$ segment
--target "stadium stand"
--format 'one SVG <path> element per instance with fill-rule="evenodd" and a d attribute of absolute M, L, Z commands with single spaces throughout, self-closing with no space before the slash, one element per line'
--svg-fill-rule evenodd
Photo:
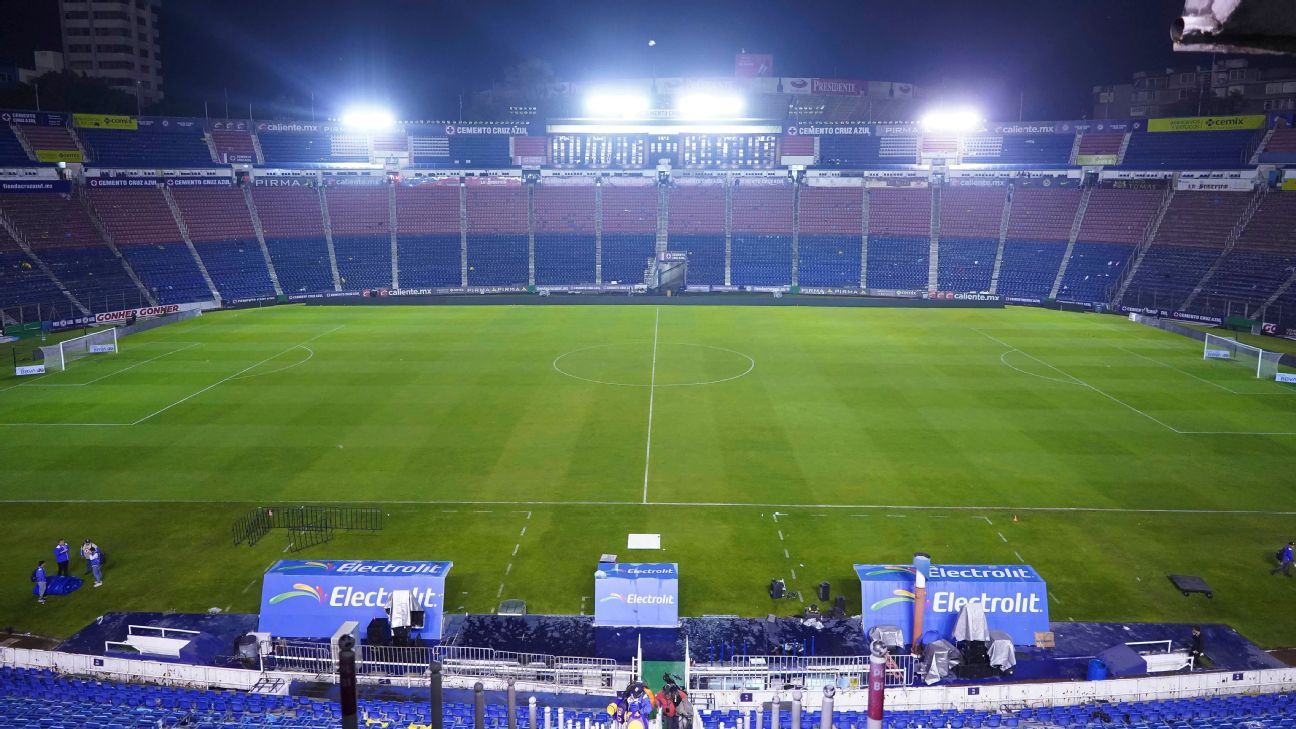
<path fill-rule="evenodd" d="M 342 290 L 352 290 L 392 287 L 392 258 L 390 228 L 389 187 L 383 186 L 350 186 L 325 188 L 336 259 Z"/>
<path fill-rule="evenodd" d="M 256 148 L 251 134 L 245 131 L 231 130 L 213 130 L 209 134 L 219 162 L 225 163 L 246 162 L 256 162 Z"/>
<path fill-rule="evenodd" d="M 723 184 L 679 184 L 669 189 L 668 208 L 668 249 L 688 252 L 688 284 L 725 285 L 725 223 L 726 189 Z"/>
<path fill-rule="evenodd" d="M 399 282 L 402 288 L 417 288 L 457 286 L 461 283 L 460 188 L 457 182 L 453 185 L 400 186 L 396 188 Z"/>
<path fill-rule="evenodd" d="M 275 291 L 247 209 L 243 193 L 235 189 L 182 189 L 173 189 L 172 194 L 181 213 L 195 248 L 222 297 L 228 301 L 274 297 Z"/>
<path fill-rule="evenodd" d="M 1069 235 L 1082 195 L 1080 188 L 1038 188 L 1022 187 L 1013 192 L 1009 223 L 996 291 L 1006 297 L 1035 300 L 1042 300 L 1049 294 L 1064 256 Z"/>
<path fill-rule="evenodd" d="M 362 149 L 353 143 L 356 138 L 317 133 L 295 132 L 259 132 L 258 137 L 266 163 L 284 166 L 311 166 L 335 163 L 369 162 L 367 145 Z"/>
<path fill-rule="evenodd" d="M 47 307 L 65 307 L 70 304 L 59 288 L 26 254 L 4 228 L 0 226 L 0 309 L 21 305 Z"/>
<path fill-rule="evenodd" d="M 507 167 L 513 165 L 509 150 L 509 138 L 505 136 L 453 136 L 448 141 L 448 158 L 452 165 L 460 167 L 492 168 Z"/>
<path fill-rule="evenodd" d="M 967 292 L 988 291 L 990 287 L 1004 205 L 1007 198 L 1006 187 L 950 187 L 942 190 L 940 213 L 940 243 L 938 261 L 938 289 L 942 291 Z"/>
<path fill-rule="evenodd" d="M 43 126 L 34 126 L 24 125 L 13 127 L 27 142 L 29 148 L 36 152 L 41 150 L 58 151 L 81 151 L 71 129 L 67 127 Z"/>
<path fill-rule="evenodd" d="M 1259 161 L 1263 163 L 1289 163 L 1296 162 L 1296 129 L 1288 127 L 1274 129 L 1271 136 L 1259 157 Z"/>
<path fill-rule="evenodd" d="M 1296 248 L 1292 242 L 1292 231 L 1296 229 L 1296 194 L 1287 192 L 1269 193 L 1242 232 L 1234 248 L 1228 252 L 1211 278 L 1202 284 L 1202 290 L 1190 310 L 1198 313 L 1222 317 L 1231 315 L 1246 316 L 1253 314 L 1291 275 L 1296 264 Z"/>
<path fill-rule="evenodd" d="M 319 194 L 316 189 L 307 187 L 253 188 L 252 195 L 263 228 L 266 244 L 285 295 L 315 293 L 334 290 L 327 246 L 324 234 Z"/>
<path fill-rule="evenodd" d="M 918 137 L 913 135 L 862 136 L 850 135 L 832 135 L 820 137 L 819 165 L 827 167 L 861 167 L 878 168 L 903 167 L 916 164 L 918 160 Z"/>
<path fill-rule="evenodd" d="M 535 284 L 540 285 L 594 284 L 596 277 L 595 189 L 591 179 L 583 184 L 545 184 L 534 186 L 533 193 L 535 245 Z"/>
<path fill-rule="evenodd" d="M 1248 166 L 1251 155 L 1261 138 L 1254 131 L 1205 131 L 1201 132 L 1132 132 L 1121 166 L 1133 169 L 1166 169 L 1239 168 Z"/>
<path fill-rule="evenodd" d="M 0 166 L 26 166 L 31 165 L 32 161 L 23 147 L 12 127 L 7 124 L 0 123 Z"/>
<path fill-rule="evenodd" d="M 520 184 L 474 185 L 466 188 L 468 247 L 468 285 L 473 286 L 515 286 L 526 285 L 529 279 L 528 248 L 528 189 Z"/>
<path fill-rule="evenodd" d="M 606 283 L 642 283 L 647 261 L 653 257 L 656 249 L 658 198 L 658 186 L 642 179 L 630 183 L 618 184 L 609 178 L 602 186 L 602 280 Z"/>
<path fill-rule="evenodd" d="M 1175 195 L 1152 243 L 1143 257 L 1121 302 L 1128 306 L 1177 309 L 1223 251 L 1223 245 L 1251 198 L 1250 193 L 1232 192 L 1178 191 Z"/>
<path fill-rule="evenodd" d="M 840 287 L 855 288 L 860 285 L 861 264 L 863 189 L 859 187 L 829 187 L 807 186 L 800 191 L 798 266 L 798 284 L 804 287 Z"/>
<path fill-rule="evenodd" d="M 96 212 L 124 257 L 160 303 L 181 303 L 211 299 L 212 295 L 188 247 L 184 242 L 171 210 L 159 187 L 145 188 L 91 188 L 89 196 Z"/>
<path fill-rule="evenodd" d="M 1142 242 L 1149 226 L 1159 207 L 1164 194 L 1163 190 L 1096 189 L 1092 191 L 1089 204 L 1057 295 L 1058 300 L 1086 303 L 1106 301 L 1113 292 L 1108 289 L 1118 281 L 1136 246 Z"/>
<path fill-rule="evenodd" d="M 792 255 L 793 189 L 790 181 L 778 181 L 774 184 L 765 184 L 762 180 L 761 184 L 736 184 L 732 193 L 731 281 L 734 285 L 761 286 L 781 286 L 792 282 Z"/>
<path fill-rule="evenodd" d="M 112 167 L 186 167 L 193 168 L 210 167 L 214 164 L 201 127 L 184 132 L 175 131 L 165 132 L 137 130 L 81 129 L 80 134 L 90 158 L 97 166 Z"/>
<path fill-rule="evenodd" d="M 962 140 L 963 146 L 962 163 L 1008 165 L 1019 167 L 1062 166 L 1068 164 L 1074 137 L 1064 134 L 1006 134 L 1002 135 L 986 134 L 965 135 Z"/>
<path fill-rule="evenodd" d="M 930 246 L 931 192 L 929 188 L 874 188 L 869 190 L 869 208 L 867 260 L 867 287 L 872 288 L 917 290 L 927 288 Z"/>
<path fill-rule="evenodd" d="M 1119 155 L 1125 136 L 1125 132 L 1085 132 L 1080 135 L 1077 151 L 1077 157 L 1104 157 L 1115 158 Z"/>
<path fill-rule="evenodd" d="M 50 268 L 53 273 L 82 304 L 94 311 L 108 311 L 140 305 L 142 294 L 126 271 L 120 258 L 108 247 L 79 201 L 69 196 L 52 193 L 0 195 L 0 208 L 36 253 Z"/>

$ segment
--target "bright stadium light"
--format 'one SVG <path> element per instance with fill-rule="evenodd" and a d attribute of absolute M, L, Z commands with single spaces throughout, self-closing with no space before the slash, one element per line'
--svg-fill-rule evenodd
<path fill-rule="evenodd" d="M 717 96 L 706 94 L 691 94 L 680 97 L 676 103 L 676 110 L 682 118 L 691 119 L 735 118 L 741 114 L 745 107 L 745 101 L 739 96 Z"/>
<path fill-rule="evenodd" d="M 346 110 L 340 117 L 342 125 L 358 131 L 383 131 L 388 130 L 395 126 L 395 116 L 391 111 L 379 107 L 369 106 L 359 106 Z"/>
<path fill-rule="evenodd" d="M 641 118 L 650 109 L 650 101 L 644 96 L 632 93 L 609 92 L 592 94 L 585 99 L 585 108 L 590 115 L 597 118 Z"/>
<path fill-rule="evenodd" d="M 954 109 L 934 110 L 924 115 L 921 121 L 924 130 L 930 132 L 937 132 L 958 133 L 974 131 L 982 127 L 985 120 L 976 110 L 968 108 Z"/>

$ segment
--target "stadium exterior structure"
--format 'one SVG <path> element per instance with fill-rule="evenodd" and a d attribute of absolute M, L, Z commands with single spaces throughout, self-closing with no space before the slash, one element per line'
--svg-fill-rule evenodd
<path fill-rule="evenodd" d="M 965 134 L 929 134 L 915 124 L 750 120 L 703 124 L 664 119 L 643 123 L 588 120 L 417 123 L 380 134 L 359 134 L 335 124 L 86 115 L 0 111 L 0 308 L 9 322 L 70 318 L 153 305 L 211 301 L 221 305 L 371 294 L 639 291 L 651 285 L 658 259 L 687 260 L 687 290 L 938 297 L 976 293 L 1016 303 L 1135 311 L 1217 324 L 1231 317 L 1264 321 L 1274 333 L 1296 331 L 1295 255 L 1289 233 L 1296 221 L 1296 136 L 1293 115 L 1003 123 Z"/>

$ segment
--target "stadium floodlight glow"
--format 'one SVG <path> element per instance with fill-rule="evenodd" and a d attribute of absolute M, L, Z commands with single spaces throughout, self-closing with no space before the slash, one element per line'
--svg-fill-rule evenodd
<path fill-rule="evenodd" d="M 735 118 L 742 113 L 745 107 L 745 101 L 740 96 L 718 96 L 706 94 L 689 94 L 679 98 L 676 103 L 676 110 L 682 119 L 696 119 Z"/>
<path fill-rule="evenodd" d="M 597 118 L 642 118 L 650 108 L 650 102 L 647 97 L 632 93 L 609 92 L 593 94 L 585 99 L 585 108 L 590 115 Z"/>
<path fill-rule="evenodd" d="M 921 123 L 924 130 L 930 132 L 942 132 L 957 133 L 974 131 L 982 127 L 985 120 L 977 110 L 968 108 L 956 109 L 934 110 L 923 116 Z"/>
<path fill-rule="evenodd" d="M 348 128 L 360 131 L 384 131 L 393 128 L 396 122 L 394 114 L 389 110 L 372 106 L 358 106 L 347 110 L 340 117 L 341 123 Z"/>

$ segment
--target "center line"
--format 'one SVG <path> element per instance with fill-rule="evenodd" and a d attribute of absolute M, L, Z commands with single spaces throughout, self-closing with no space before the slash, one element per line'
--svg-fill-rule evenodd
<path fill-rule="evenodd" d="M 660 307 L 656 307 L 650 381 L 650 398 L 648 412 L 648 423 L 645 456 L 645 462 L 643 492 L 642 503 L 648 504 L 648 488 L 653 417 L 653 413 L 655 390 L 655 374 L 660 314 Z"/>

